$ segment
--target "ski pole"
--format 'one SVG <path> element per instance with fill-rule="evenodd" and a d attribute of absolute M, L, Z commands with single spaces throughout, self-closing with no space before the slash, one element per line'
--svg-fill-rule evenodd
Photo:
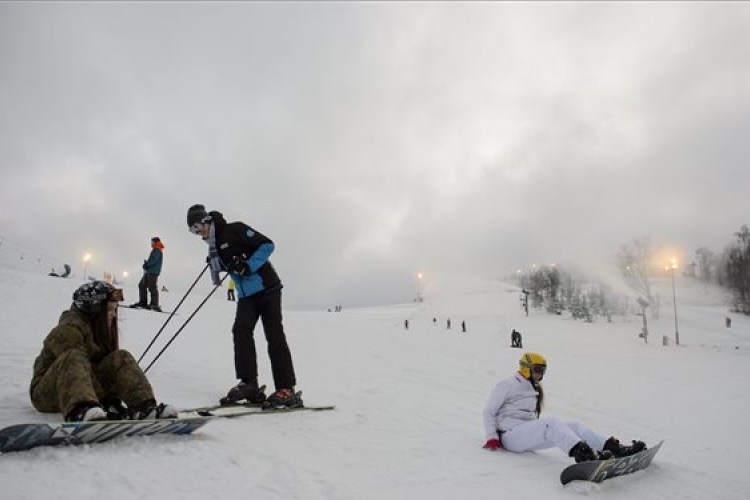
<path fill-rule="evenodd" d="M 208 263 L 203 269 L 194 282 L 189 288 L 182 298 L 178 304 L 171 313 L 160 329 L 151 341 L 144 351 L 140 357 L 137 362 L 139 364 L 146 354 L 150 349 L 158 338 L 164 329 L 173 317 L 182 304 L 201 278 L 204 273 L 210 266 Z"/>
<path fill-rule="evenodd" d="M 226 274 L 221 280 L 219 284 L 215 285 L 211 291 L 198 306 L 195 310 L 186 320 L 183 324 L 177 331 L 170 339 L 147 367 L 143 371 L 144 375 L 151 367 L 160 357 L 176 338 L 192 319 L 202 307 L 218 288 L 222 285 L 224 281 L 230 274 Z"/>

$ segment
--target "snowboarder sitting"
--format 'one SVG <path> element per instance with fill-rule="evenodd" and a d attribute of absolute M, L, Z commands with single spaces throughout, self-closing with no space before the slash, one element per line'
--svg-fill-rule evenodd
<path fill-rule="evenodd" d="M 602 435 L 577 422 L 569 422 L 553 417 L 539 418 L 545 396 L 541 385 L 547 366 L 545 358 L 539 354 L 530 352 L 523 354 L 519 362 L 519 371 L 512 376 L 499 382 L 490 395 L 483 413 L 483 417 L 486 439 L 485 448 L 492 451 L 502 448 L 512 452 L 523 452 L 558 447 L 564 451 L 577 462 L 628 456 L 646 449 L 645 443 L 634 440 L 630 446 L 624 446 L 615 438 Z"/>
<path fill-rule="evenodd" d="M 123 300 L 122 291 L 103 281 L 93 281 L 80 286 L 73 294 L 73 303 L 70 308 L 62 313 L 58 325 L 47 335 L 41 352 L 35 361 L 30 389 L 31 402 L 39 412 L 62 412 L 66 421 L 84 421 L 112 419 L 148 419 L 177 417 L 177 410 L 169 405 L 156 403 L 152 388 L 145 375 L 129 352 L 119 348 L 117 317 L 118 302 Z"/>
<path fill-rule="evenodd" d="M 516 348 L 522 348 L 522 337 L 520 333 L 514 329 L 512 330 L 511 339 L 511 347 Z"/>

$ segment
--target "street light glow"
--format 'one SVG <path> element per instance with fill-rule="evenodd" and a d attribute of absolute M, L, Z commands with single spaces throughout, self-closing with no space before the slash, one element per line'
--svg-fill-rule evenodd
<path fill-rule="evenodd" d="M 86 280 L 88 279 L 87 274 L 88 276 L 88 263 L 91 259 L 92 257 L 91 253 L 87 252 L 83 257 L 84 267 L 83 279 Z"/>

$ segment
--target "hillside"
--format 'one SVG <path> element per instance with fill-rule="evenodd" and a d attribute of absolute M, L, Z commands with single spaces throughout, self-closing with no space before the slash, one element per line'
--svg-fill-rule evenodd
<path fill-rule="evenodd" d="M 734 315 L 731 330 L 723 326 L 727 313 L 720 293 L 679 278 L 677 286 L 681 346 L 662 346 L 661 336 L 674 334 L 670 284 L 658 284 L 666 301 L 659 321 L 650 321 L 651 343 L 639 340 L 640 317 L 622 318 L 588 324 L 533 311 L 528 318 L 521 313 L 517 287 L 494 281 L 445 279 L 425 287 L 424 302 L 339 312 L 285 311 L 285 324 L 305 400 L 310 404 L 337 404 L 337 411 L 322 414 L 304 413 L 212 422 L 191 437 L 134 438 L 78 448 L 47 448 L 0 456 L 0 481 L 5 499 L 129 499 L 136 498 L 223 499 L 439 499 L 504 497 L 553 500 L 583 495 L 613 499 L 744 499 L 750 483 L 746 473 L 748 458 L 746 418 L 750 407 L 746 385 L 750 375 L 750 318 Z M 624 440 L 641 439 L 649 443 L 666 440 L 653 465 L 646 471 L 598 485 L 579 483 L 561 487 L 557 476 L 572 460 L 556 449 L 522 455 L 483 450 L 482 408 L 494 383 L 515 371 L 520 351 L 508 348 L 511 328 L 523 332 L 525 348 L 543 353 L 548 358 L 546 414 L 579 421 Z M 29 421 L 56 421 L 60 416 L 35 413 L 27 397 L 32 364 L 42 342 L 80 282 L 0 269 L 0 318 L 4 348 L 0 354 L 0 426 Z M 216 294 L 148 373 L 160 399 L 186 408 L 217 401 L 234 382 L 230 330 L 235 306 Z M 121 310 L 122 345 L 138 356 L 169 316 L 126 309 Z M 167 339 L 181 326 L 202 296 L 189 299 L 161 335 Z M 261 330 L 257 335 L 261 381 L 272 383 Z M 164 294 L 163 308 L 174 307 L 182 292 Z M 126 303 L 136 300 L 135 287 L 126 289 Z M 466 321 L 468 332 L 460 333 L 460 321 Z M 448 331 L 444 324 L 449 316 L 454 326 Z"/>

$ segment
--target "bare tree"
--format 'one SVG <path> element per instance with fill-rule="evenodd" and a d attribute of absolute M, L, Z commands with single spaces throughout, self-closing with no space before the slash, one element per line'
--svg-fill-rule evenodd
<path fill-rule="evenodd" d="M 649 271 L 653 259 L 654 251 L 649 237 L 644 236 L 633 239 L 631 242 L 621 245 L 617 258 L 617 264 L 619 269 L 629 286 L 641 294 L 651 305 L 656 303 L 651 291 L 651 286 L 649 278 Z M 658 308 L 652 307 L 652 315 L 658 319 Z"/>
<path fill-rule="evenodd" d="M 706 247 L 701 247 L 695 250 L 700 277 L 701 281 L 710 282 L 714 276 L 713 270 L 714 264 L 714 253 Z"/>

